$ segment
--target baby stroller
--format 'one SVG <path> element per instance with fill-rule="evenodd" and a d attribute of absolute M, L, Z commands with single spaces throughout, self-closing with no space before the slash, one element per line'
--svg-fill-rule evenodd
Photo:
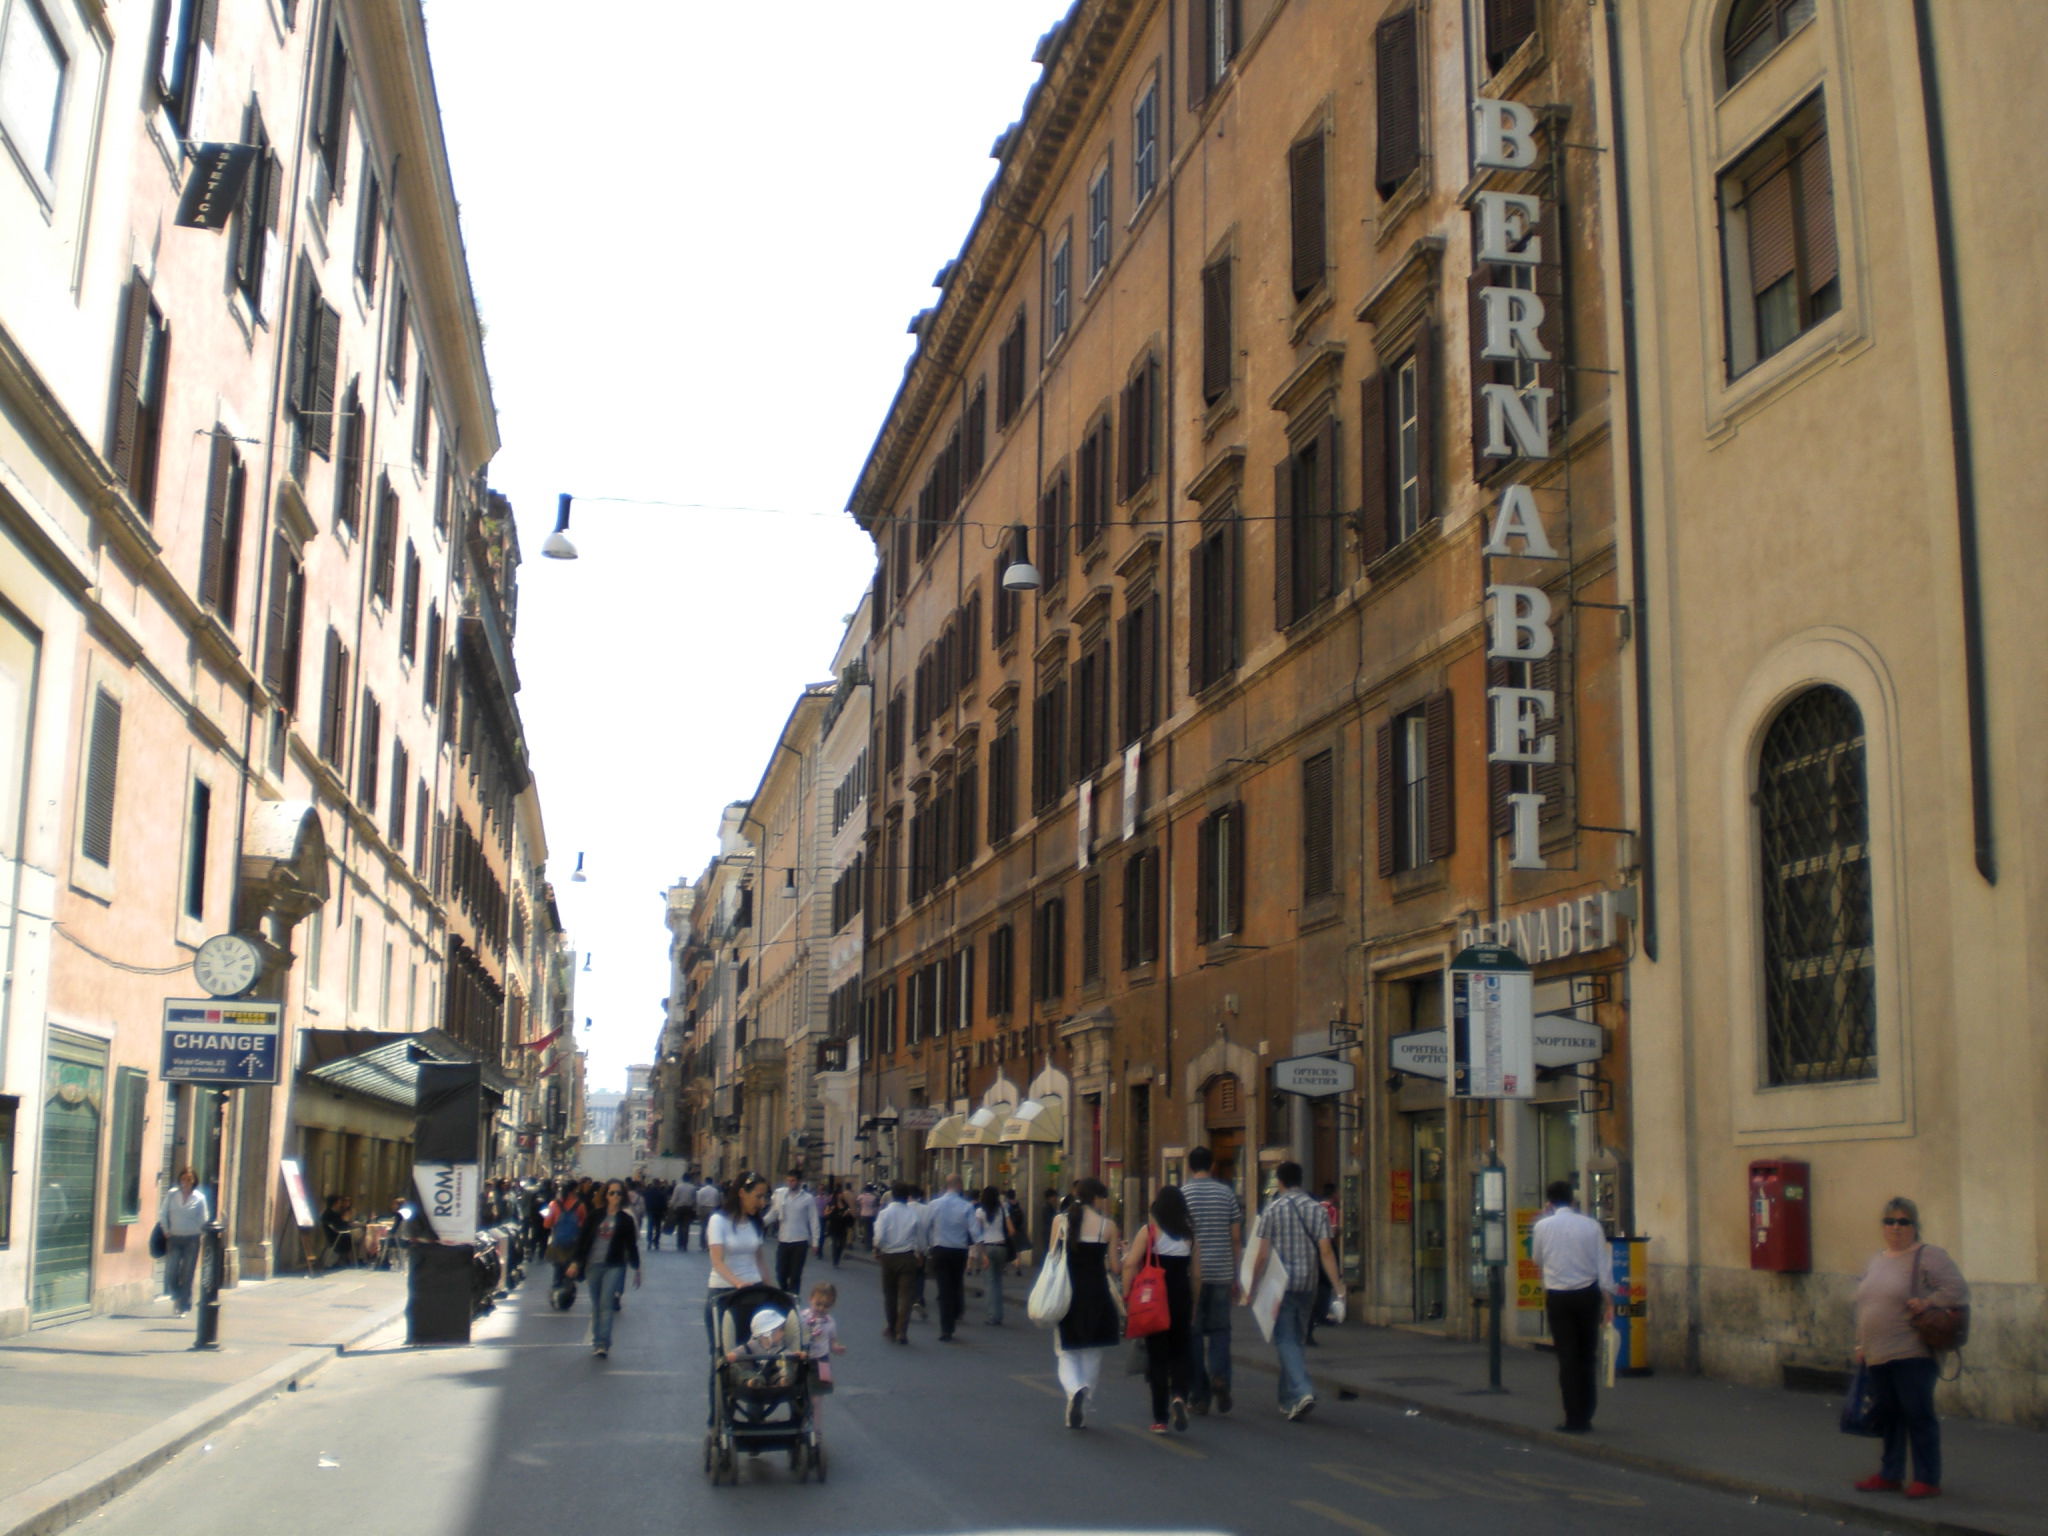
<path fill-rule="evenodd" d="M 739 1482 L 738 1457 L 785 1452 L 797 1481 L 826 1480 L 828 1458 L 813 1415 L 814 1363 L 809 1359 L 796 1297 L 766 1284 L 714 1293 L 711 1305 L 717 1344 L 712 1351 L 711 1424 L 705 1439 L 704 1468 L 713 1485 Z M 757 1319 L 770 1325 L 779 1317 L 781 1340 L 770 1345 L 773 1328 L 755 1344 Z M 745 1352 L 737 1361 L 726 1358 L 736 1350 Z"/>

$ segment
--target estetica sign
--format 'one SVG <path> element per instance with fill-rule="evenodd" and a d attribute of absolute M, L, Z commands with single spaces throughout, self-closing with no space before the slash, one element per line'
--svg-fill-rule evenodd
<path fill-rule="evenodd" d="M 1490 190 L 1477 192 L 1474 262 L 1510 276 L 1508 283 L 1489 283 L 1479 288 L 1479 310 L 1468 318 L 1481 340 L 1477 355 L 1489 362 L 1538 365 L 1556 361 L 1541 335 L 1547 312 L 1535 277 L 1548 255 L 1553 266 L 1561 253 L 1545 253 L 1539 231 L 1544 224 L 1542 200 L 1526 193 Z M 1478 453 L 1486 459 L 1549 459 L 1552 455 L 1552 389 L 1539 383 L 1496 380 L 1478 383 L 1475 420 L 1484 422 Z M 1513 766 L 1557 763 L 1556 690 L 1504 683 L 1488 687 L 1489 761 Z M 1541 663 L 1552 655 L 1557 645 L 1550 598 L 1541 587 L 1489 582 L 1488 660 L 1512 665 Z M 1534 112 L 1518 101 L 1475 99 L 1475 165 L 1482 170 L 1525 171 L 1538 163 Z M 1539 516 L 1530 487 L 1518 482 L 1504 488 L 1483 554 L 1551 560 L 1560 558 Z M 1512 869 L 1544 869 L 1539 830 L 1545 795 L 1532 791 L 1509 792 Z"/>

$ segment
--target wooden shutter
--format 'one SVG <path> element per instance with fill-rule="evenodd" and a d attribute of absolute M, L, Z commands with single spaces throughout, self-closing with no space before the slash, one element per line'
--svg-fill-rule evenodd
<path fill-rule="evenodd" d="M 1275 627 L 1283 630 L 1291 626 L 1297 617 L 1295 570 L 1297 558 L 1297 533 L 1293 500 L 1294 457 L 1290 455 L 1277 463 L 1274 469 L 1273 529 Z"/>
<path fill-rule="evenodd" d="M 1487 432 L 1487 406 L 1481 386 L 1498 380 L 1497 365 L 1482 355 L 1485 344 L 1485 323 L 1482 290 L 1497 283 L 1499 269 L 1492 263 L 1478 263 L 1467 280 L 1467 331 L 1471 384 L 1471 425 L 1470 440 L 1474 481 L 1482 484 L 1501 461 L 1492 460 L 1483 453 Z"/>
<path fill-rule="evenodd" d="M 1564 241 L 1566 237 L 1559 201 L 1554 196 L 1545 198 L 1537 229 L 1543 260 L 1533 271 L 1534 290 L 1545 306 L 1544 318 L 1538 328 L 1538 342 L 1552 360 L 1537 365 L 1537 384 L 1551 390 L 1551 419 L 1562 441 L 1562 428 L 1569 418 L 1568 393 L 1570 379 L 1567 363 L 1568 341 L 1566 324 L 1567 308 L 1564 286 Z"/>
<path fill-rule="evenodd" d="M 334 436 L 334 418 L 341 324 L 341 318 L 334 308 L 319 300 L 315 294 L 313 308 L 315 324 L 310 395 L 307 425 L 309 446 L 324 459 L 331 454 Z"/>
<path fill-rule="evenodd" d="M 80 851 L 85 858 L 110 869 L 116 800 L 123 705 L 105 690 L 96 690 L 88 750 L 80 833 Z"/>
<path fill-rule="evenodd" d="M 117 362 L 114 417 L 110 449 L 111 466 L 117 479 L 132 488 L 137 484 L 137 447 L 144 391 L 152 299 L 150 287 L 139 269 L 132 274 L 125 296 Z"/>
<path fill-rule="evenodd" d="M 1083 984 L 1100 980 L 1102 973 L 1102 896 L 1100 875 L 1085 879 L 1082 886 L 1082 978 Z"/>
<path fill-rule="evenodd" d="M 264 184 L 268 171 L 268 157 L 260 121 L 253 104 L 243 110 L 240 143 L 257 147 L 257 152 L 243 182 L 239 207 L 234 215 L 231 269 L 236 285 L 253 298 L 257 288 L 263 244 L 263 218 L 266 195 Z"/>
<path fill-rule="evenodd" d="M 1393 546 L 1389 484 L 1392 445 L 1386 400 L 1386 375 L 1376 370 L 1361 380 L 1360 426 L 1361 452 L 1361 550 L 1363 562 L 1369 567 Z"/>
<path fill-rule="evenodd" d="M 1536 0 L 1485 0 L 1485 50 L 1489 74 L 1499 71 L 1536 30 Z"/>
<path fill-rule="evenodd" d="M 1299 301 L 1323 282 L 1326 268 L 1326 226 L 1324 200 L 1324 139 L 1320 131 L 1292 146 L 1288 153 L 1291 215 L 1291 274 L 1294 297 Z"/>
<path fill-rule="evenodd" d="M 1340 477 L 1340 428 L 1334 417 L 1325 421 L 1318 432 L 1316 466 L 1316 503 L 1308 531 L 1314 554 L 1312 565 L 1313 578 L 1311 600 L 1316 603 L 1332 595 L 1338 584 L 1339 561 Z"/>
<path fill-rule="evenodd" d="M 1202 275 L 1203 309 L 1203 394 L 1205 403 L 1213 404 L 1227 392 L 1231 382 L 1233 359 L 1233 339 L 1231 333 L 1231 263 L 1226 257 L 1204 269 Z"/>
<path fill-rule="evenodd" d="M 199 587 L 200 602 L 220 610 L 225 584 L 224 576 L 227 512 L 234 457 L 232 440 L 223 428 L 216 426 L 211 436 L 208 483 L 205 495 L 204 520 Z"/>
<path fill-rule="evenodd" d="M 1208 817 L 1199 823 L 1197 837 L 1197 897 L 1196 906 L 1197 942 L 1207 944 L 1216 937 L 1218 915 L 1221 909 L 1217 887 L 1218 879 L 1217 858 L 1219 826 L 1215 817 Z"/>
<path fill-rule="evenodd" d="M 287 403 L 302 416 L 311 409 L 313 356 L 317 343 L 319 297 L 309 261 L 302 257 L 298 267 L 297 286 L 290 309 L 286 390 Z"/>
<path fill-rule="evenodd" d="M 1436 327 L 1426 315 L 1418 325 L 1413 350 L 1417 416 L 1417 473 L 1418 527 L 1437 518 L 1439 514 L 1434 483 L 1434 468 L 1437 441 L 1436 430 Z"/>
<path fill-rule="evenodd" d="M 1543 814 L 1546 819 L 1561 814 L 1565 803 L 1565 744 L 1568 738 L 1563 715 L 1566 698 L 1563 687 L 1562 636 L 1550 655 L 1532 663 L 1530 668 L 1531 688 L 1550 690 L 1558 702 L 1551 733 L 1556 742 L 1557 759 L 1551 763 L 1535 765 L 1531 775 L 1533 791 L 1545 797 Z"/>
<path fill-rule="evenodd" d="M 271 576 L 265 611 L 263 671 L 263 683 L 274 696 L 281 697 L 284 691 L 284 673 L 287 627 L 289 618 L 292 565 L 293 558 L 290 544 L 281 535 L 273 540 Z"/>
<path fill-rule="evenodd" d="M 1769 169 L 1750 181 L 1745 190 L 1752 294 L 1760 295 L 1795 269 L 1796 249 L 1790 162 L 1782 158 L 1775 160 Z"/>
<path fill-rule="evenodd" d="M 1447 857 L 1455 847 L 1454 751 L 1452 697 L 1448 690 L 1431 696 L 1425 704 L 1425 727 L 1427 758 L 1428 836 L 1428 856 L 1431 861 Z"/>
<path fill-rule="evenodd" d="M 1189 17 L 1189 48 L 1188 99 L 1191 108 L 1198 108 L 1205 102 L 1211 88 L 1210 62 L 1214 52 L 1214 0 L 1192 0 Z"/>
<path fill-rule="evenodd" d="M 196 42 L 204 44 L 210 49 L 215 45 L 219 0 L 199 0 L 198 18 L 195 33 Z"/>
<path fill-rule="evenodd" d="M 348 651 L 337 630 L 329 627 L 323 676 L 322 708 L 320 732 L 320 754 L 325 761 L 339 770 L 346 741 L 346 712 L 350 684 Z"/>
<path fill-rule="evenodd" d="M 1420 162 L 1420 132 L 1419 59 L 1415 9 L 1409 9 L 1382 21 L 1376 30 L 1377 142 L 1375 182 L 1381 198 L 1389 197 Z"/>
<path fill-rule="evenodd" d="M 1245 890 L 1246 877 L 1245 866 L 1246 845 L 1245 826 L 1246 816 L 1243 801 L 1232 807 L 1224 824 L 1223 835 L 1227 838 L 1228 880 L 1222 896 L 1226 904 L 1226 929 L 1231 935 L 1242 935 L 1244 926 Z"/>
<path fill-rule="evenodd" d="M 1487 748 L 1489 823 L 1491 834 L 1496 837 L 1507 835 L 1512 829 L 1512 815 L 1508 797 L 1512 790 L 1514 764 L 1493 760 L 1493 726 L 1491 689 L 1512 686 L 1513 668 L 1509 661 L 1499 658 L 1487 658 L 1486 677 L 1489 694 L 1485 704 L 1483 740 Z"/>
<path fill-rule="evenodd" d="M 1813 132 L 1800 149 L 1797 162 L 1799 182 L 1800 221 L 1805 250 L 1805 292 L 1809 298 L 1837 276 L 1838 254 L 1827 134 L 1824 125 Z"/>
<path fill-rule="evenodd" d="M 1324 750 L 1303 762 L 1301 814 L 1302 824 L 1302 893 L 1305 899 L 1332 895 L 1335 889 L 1334 806 L 1334 753 Z"/>

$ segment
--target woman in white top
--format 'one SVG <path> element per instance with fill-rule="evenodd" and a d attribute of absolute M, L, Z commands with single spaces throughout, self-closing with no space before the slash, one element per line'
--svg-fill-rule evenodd
<path fill-rule="evenodd" d="M 983 1189 L 971 1219 L 971 1235 L 974 1246 L 972 1265 L 986 1276 L 986 1321 L 991 1326 L 1003 1326 L 1002 1278 L 1011 1256 L 1010 1243 L 1013 1233 L 998 1187 L 991 1185 Z"/>
<path fill-rule="evenodd" d="M 768 1201 L 767 1180 L 758 1174 L 743 1174 L 727 1195 L 723 1207 L 708 1219 L 705 1238 L 711 1266 L 708 1288 L 711 1293 L 764 1282 L 758 1258 L 765 1238 L 759 1215 Z M 707 1332 L 711 1327 L 711 1315 L 707 1296 Z"/>
<path fill-rule="evenodd" d="M 1189 1341 L 1194 1309 L 1193 1274 L 1198 1272 L 1198 1255 L 1192 1219 L 1180 1187 L 1166 1184 L 1152 1202 L 1150 1223 L 1136 1234 L 1123 1261 L 1122 1280 L 1127 1294 L 1149 1253 L 1163 1269 L 1170 1321 L 1168 1329 L 1146 1336 L 1148 1381 L 1152 1399 L 1152 1433 L 1166 1434 L 1170 1411 L 1172 1428 L 1185 1432 L 1188 1423 Z"/>

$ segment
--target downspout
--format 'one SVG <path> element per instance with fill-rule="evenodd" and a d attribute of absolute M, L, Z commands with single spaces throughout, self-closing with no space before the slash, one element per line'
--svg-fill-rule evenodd
<path fill-rule="evenodd" d="M 1955 491 L 1975 864 L 1987 884 L 1998 881 L 1993 831 L 1985 654 L 1974 474 L 1952 198 L 1929 0 L 1914 0 L 1913 11 L 1927 148 L 1942 319 Z"/>
<path fill-rule="evenodd" d="M 1160 73 L 1165 85 L 1164 137 L 1167 258 L 1166 380 L 1173 380 L 1176 333 L 1177 255 L 1176 81 L 1178 7 L 1168 6 L 1164 60 Z M 1161 896 L 1156 916 L 1161 926 L 1162 1017 L 1164 1097 L 1174 1096 L 1174 1010 L 1172 838 L 1169 831 L 1159 839 Z M 1170 409 L 1165 414 L 1162 498 L 1165 537 L 1160 576 L 1162 590 L 1160 610 L 1169 623 L 1173 614 L 1175 473 L 1175 415 Z M 1171 650 L 1167 635 L 1156 635 L 1154 652 L 1162 659 L 1159 686 L 1169 702 L 1172 695 L 1171 667 L 1164 660 Z M 1166 762 L 1161 765 L 1159 802 L 1167 803 L 1172 782 L 1173 736 L 1168 732 Z M 1138 781 L 1125 785 L 1126 795 L 1139 795 L 1143 771 L 1142 756 Z M 1156 709 L 1161 705 L 1156 693 L 1151 702 Z"/>

